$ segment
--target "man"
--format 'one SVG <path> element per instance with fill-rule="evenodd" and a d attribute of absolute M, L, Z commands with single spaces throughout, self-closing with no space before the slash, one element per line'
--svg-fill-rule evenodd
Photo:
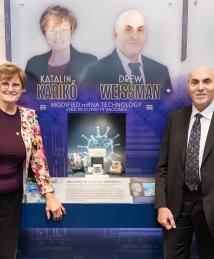
<path fill-rule="evenodd" d="M 156 175 L 156 187 L 155 206 L 158 211 L 158 222 L 163 226 L 164 252 L 166 259 L 190 258 L 191 245 L 193 232 L 196 234 L 197 247 L 200 259 L 214 259 L 214 155 L 214 118 L 213 114 L 214 108 L 214 69 L 204 66 L 195 69 L 189 74 L 188 83 L 188 91 L 192 101 L 192 105 L 176 111 L 170 114 L 161 147 L 160 157 Z"/>
<path fill-rule="evenodd" d="M 90 66 L 84 80 L 85 85 L 95 85 L 103 83 L 105 84 L 132 83 L 157 84 L 161 84 L 161 91 L 164 93 L 172 93 L 172 87 L 167 67 L 149 58 L 142 55 L 145 39 L 145 23 L 143 15 L 139 11 L 130 9 L 120 14 L 116 21 L 113 34 L 117 48 L 109 55 L 100 60 L 93 65 Z"/>

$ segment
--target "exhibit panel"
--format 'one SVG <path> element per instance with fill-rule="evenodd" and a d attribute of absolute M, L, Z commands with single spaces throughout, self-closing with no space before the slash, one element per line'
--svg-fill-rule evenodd
<path fill-rule="evenodd" d="M 25 200 L 23 205 L 22 234 L 24 243 L 19 245 L 18 258 L 30 257 L 41 258 L 42 248 L 47 258 L 52 255 L 52 250 L 59 250 L 55 244 L 59 241 L 66 251 L 63 258 L 130 258 L 141 258 L 161 258 L 161 233 L 156 221 L 156 214 L 153 207 L 155 188 L 154 178 L 164 126 L 169 112 L 190 103 L 186 90 L 186 77 L 191 69 L 200 64 L 213 65 L 213 36 L 209 33 L 214 29 L 211 21 L 214 4 L 211 0 L 202 1 L 136 0 L 99 1 L 67 0 L 6 0 L 0 2 L 0 34 L 2 39 L 0 47 L 0 59 L 2 64 L 6 60 L 14 63 L 26 71 L 28 79 L 20 104 L 35 109 L 39 118 L 45 151 L 56 194 L 65 205 L 67 214 L 61 223 L 47 222 L 44 211 L 44 200 L 40 196 L 33 178 L 29 178 Z M 95 244 L 100 237 L 103 249 L 110 247 L 109 253 L 97 256 L 71 248 L 76 245 L 81 247 L 81 243 L 92 244 L 85 239 L 93 234 Z M 140 18 L 135 20 L 133 27 L 137 24 L 140 29 L 135 33 L 136 41 L 129 31 L 120 31 L 121 15 L 125 11 Z M 127 60 L 130 53 L 138 53 L 139 67 L 135 71 Z M 23 244 L 29 242 L 29 248 L 36 240 L 36 249 L 33 255 Z M 76 242 L 72 239 L 76 234 L 79 238 Z M 56 252 L 56 258 L 62 257 Z M 134 249 L 137 242 L 140 246 Z M 39 247 L 44 242 L 44 248 Z M 129 22 L 133 22 L 132 15 Z"/>

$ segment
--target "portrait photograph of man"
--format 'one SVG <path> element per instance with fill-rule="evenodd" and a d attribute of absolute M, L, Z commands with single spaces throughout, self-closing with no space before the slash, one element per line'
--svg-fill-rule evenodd
<path fill-rule="evenodd" d="M 129 9 L 119 14 L 116 20 L 113 31 L 113 36 L 115 44 L 115 48 L 112 53 L 101 59 L 91 66 L 89 67 L 84 79 L 84 85 L 91 86 L 102 84 L 117 84 L 121 83 L 126 84 L 130 83 L 133 84 L 160 84 L 161 92 L 168 94 L 172 93 L 172 87 L 168 69 L 166 66 L 150 58 L 143 55 L 143 51 L 146 38 L 146 26 L 144 17 L 142 13 L 136 9 Z"/>

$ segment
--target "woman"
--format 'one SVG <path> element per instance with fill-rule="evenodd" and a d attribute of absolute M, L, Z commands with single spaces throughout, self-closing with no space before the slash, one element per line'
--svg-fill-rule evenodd
<path fill-rule="evenodd" d="M 49 175 L 47 161 L 44 152 L 39 124 L 34 110 L 17 105 L 17 101 L 20 99 L 26 79 L 25 72 L 12 64 L 2 64 L 0 67 L 0 258 L 5 258 L 10 259 L 15 258 L 17 243 L 19 228 L 19 220 L 22 197 L 25 192 L 29 166 L 30 164 L 41 193 L 46 199 L 46 211 L 47 217 L 49 220 L 52 212 L 54 220 L 60 220 L 65 210 L 53 193 L 53 189 Z"/>
<path fill-rule="evenodd" d="M 28 61 L 25 69 L 29 79 L 33 79 L 40 82 L 41 80 L 41 76 L 48 75 L 67 75 L 71 76 L 72 80 L 80 81 L 83 75 L 82 74 L 85 70 L 92 62 L 96 61 L 96 57 L 90 54 L 85 53 L 81 53 L 71 46 L 71 42 L 73 34 L 77 26 L 77 21 L 75 15 L 68 9 L 58 5 L 54 6 L 51 6 L 46 9 L 42 15 L 40 19 L 40 27 L 42 32 L 51 51 L 43 54 L 39 55 L 33 57 Z"/>

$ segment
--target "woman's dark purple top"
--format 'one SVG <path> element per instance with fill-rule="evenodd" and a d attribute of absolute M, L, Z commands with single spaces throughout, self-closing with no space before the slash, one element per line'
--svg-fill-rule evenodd
<path fill-rule="evenodd" d="M 21 119 L 19 110 L 18 109 L 14 115 L 10 115 L 0 110 L 0 193 L 10 193 L 16 191 L 22 187 L 22 166 L 23 162 L 26 158 L 26 151 L 24 143 L 21 134 Z"/>

